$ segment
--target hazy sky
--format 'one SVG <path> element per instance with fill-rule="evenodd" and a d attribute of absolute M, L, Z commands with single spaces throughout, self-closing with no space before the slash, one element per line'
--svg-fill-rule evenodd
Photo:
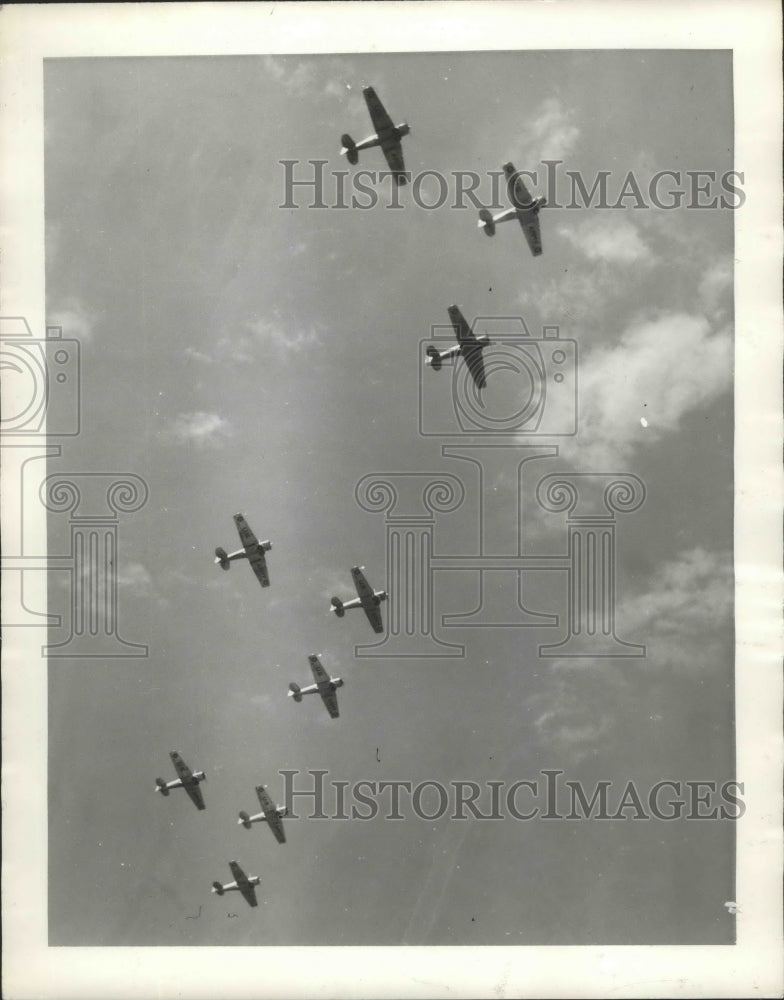
<path fill-rule="evenodd" d="M 83 433 L 48 470 L 134 472 L 150 485 L 149 503 L 120 524 L 120 632 L 150 647 L 148 659 L 58 660 L 49 666 L 49 897 L 51 945 L 716 944 L 732 941 L 734 835 L 731 822 L 422 821 L 405 805 L 403 821 L 289 821 L 283 847 L 262 827 L 237 827 L 237 810 L 256 811 L 254 786 L 263 781 L 282 802 L 284 769 L 329 769 L 328 781 L 541 780 L 541 768 L 562 769 L 569 780 L 639 782 L 733 779 L 732 478 L 732 212 L 723 210 L 545 209 L 541 216 L 544 255 L 534 261 L 513 222 L 488 241 L 477 229 L 475 209 L 419 209 L 409 187 L 399 192 L 403 210 L 284 209 L 283 160 L 329 160 L 326 170 L 353 170 L 338 154 L 341 132 L 360 138 L 372 132 L 360 88 L 372 83 L 395 121 L 412 125 L 403 150 L 410 171 L 498 170 L 510 158 L 524 170 L 556 157 L 588 179 L 607 169 L 615 197 L 627 172 L 732 170 L 732 53 L 644 51 L 49 61 L 45 72 L 47 319 L 82 342 Z M 561 638 L 559 629 L 450 629 L 449 640 L 467 648 L 462 659 L 356 659 L 353 645 L 373 639 L 365 619 L 353 611 L 340 623 L 328 611 L 332 593 L 350 594 L 350 566 L 362 563 L 375 586 L 385 585 L 385 522 L 357 507 L 353 488 L 369 472 L 439 470 L 465 479 L 468 503 L 435 523 L 437 552 L 474 553 L 478 504 L 465 463 L 442 457 L 440 440 L 417 433 L 421 342 L 455 301 L 468 317 L 520 314 L 534 333 L 551 324 L 579 344 L 579 434 L 541 440 L 562 449 L 558 460 L 535 462 L 524 500 L 523 530 L 529 550 L 558 555 L 566 548 L 565 516 L 540 512 L 532 496 L 538 477 L 554 471 L 635 473 L 647 486 L 645 506 L 617 521 L 618 634 L 648 647 L 645 659 L 556 660 L 537 657 L 537 646 Z M 273 586 L 263 591 L 241 562 L 226 575 L 212 564 L 214 546 L 238 547 L 231 515 L 239 510 L 274 547 L 267 559 Z M 346 681 L 336 722 L 313 698 L 298 706 L 285 696 L 289 680 L 308 682 L 311 651 Z M 202 814 L 179 791 L 164 799 L 154 793 L 155 776 L 172 779 L 171 749 L 207 773 Z M 467 613 L 478 603 L 475 573 L 439 574 L 438 613 Z M 229 858 L 261 877 L 258 909 L 209 892 L 212 879 L 229 880 Z M 562 573 L 525 581 L 528 606 L 564 616 L 566 595 Z M 69 591 L 54 573 L 49 610 L 66 614 Z M 50 549 L 68 550 L 68 522 L 51 518 Z M 356 168 L 382 169 L 381 153 L 371 149 Z M 427 372 L 433 391 L 449 391 L 449 375 Z M 492 488 L 515 491 L 515 464 Z"/>

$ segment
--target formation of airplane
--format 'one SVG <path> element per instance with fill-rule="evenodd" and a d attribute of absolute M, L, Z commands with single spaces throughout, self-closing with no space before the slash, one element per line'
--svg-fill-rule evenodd
<path fill-rule="evenodd" d="M 193 772 L 183 760 L 177 751 L 171 751 L 170 757 L 178 774 L 178 778 L 168 782 L 161 778 L 156 778 L 156 790 L 164 796 L 168 796 L 171 789 L 183 787 L 191 799 L 199 810 L 205 810 L 205 805 L 199 783 L 207 779 L 204 771 Z"/>
<path fill-rule="evenodd" d="M 380 146 L 395 180 L 398 185 L 404 185 L 407 181 L 400 139 L 410 133 L 410 126 L 405 123 L 395 126 L 372 87 L 364 87 L 363 93 L 376 133 L 356 144 L 348 133 L 341 136 L 342 145 L 341 155 L 346 155 L 349 163 L 357 165 L 360 150 Z"/>
<path fill-rule="evenodd" d="M 542 247 L 539 220 L 539 210 L 547 204 L 544 197 L 533 199 L 520 175 L 510 161 L 502 166 L 507 182 L 508 195 L 513 207 L 495 216 L 487 209 L 481 209 L 479 213 L 480 219 L 477 225 L 484 230 L 487 236 L 493 236 L 497 224 L 515 219 L 519 220 L 532 254 L 538 257 L 542 252 Z"/>
<path fill-rule="evenodd" d="M 313 654 L 308 657 L 315 683 L 306 687 L 301 687 L 293 681 L 289 686 L 289 695 L 297 703 L 301 702 L 304 695 L 311 694 L 319 694 L 331 718 L 339 718 L 339 713 L 336 690 L 344 685 L 343 680 L 338 677 L 332 678 L 322 666 L 318 655 Z"/>
<path fill-rule="evenodd" d="M 344 602 L 337 596 L 331 598 L 332 610 L 338 618 L 344 617 L 346 610 L 362 607 L 374 631 L 380 635 L 384 630 L 380 606 L 381 602 L 386 601 L 388 596 L 386 592 L 382 590 L 376 591 L 370 586 L 362 571 L 364 567 L 351 567 L 351 573 L 358 597 Z"/>
<path fill-rule="evenodd" d="M 227 892 L 234 891 L 239 891 L 251 907 L 256 907 L 258 903 L 255 892 L 255 887 L 259 885 L 261 880 L 258 875 L 247 876 L 238 863 L 233 860 L 228 863 L 235 880 L 224 885 L 214 880 L 211 891 L 221 897 Z"/>
<path fill-rule="evenodd" d="M 364 87 L 363 93 L 375 130 L 374 134 L 358 143 L 344 133 L 341 152 L 353 166 L 358 164 L 359 151 L 380 146 L 397 185 L 407 183 L 401 141 L 410 131 L 409 124 L 394 125 L 373 87 Z M 542 251 L 538 211 L 547 204 L 545 197 L 533 198 L 511 162 L 503 167 L 512 208 L 493 216 L 488 209 L 480 209 L 478 226 L 489 236 L 494 235 L 497 224 L 515 219 L 520 223 L 532 254 L 537 257 Z M 487 335 L 476 337 L 457 304 L 447 309 L 458 342 L 443 352 L 431 344 L 426 351 L 426 363 L 436 372 L 447 359 L 462 357 L 477 387 L 482 390 L 487 384 L 482 350 L 491 343 Z M 271 585 L 265 555 L 273 546 L 269 540 L 259 541 L 240 512 L 233 516 L 242 547 L 229 554 L 222 547 L 215 548 L 215 562 L 225 571 L 238 559 L 246 559 L 263 588 Z M 345 601 L 336 596 L 331 599 L 331 610 L 341 619 L 350 608 L 362 608 L 375 634 L 385 631 L 380 606 L 388 598 L 384 590 L 374 590 L 364 575 L 363 567 L 353 566 L 351 572 L 357 596 Z M 337 691 L 345 682 L 339 677 L 331 677 L 315 653 L 308 658 L 315 683 L 304 688 L 291 681 L 288 694 L 298 704 L 306 694 L 319 694 L 331 718 L 339 718 Z M 254 823 L 266 823 L 280 845 L 287 841 L 283 821 L 289 810 L 274 803 L 263 784 L 255 787 L 262 811 L 253 815 L 240 810 L 238 824 L 249 830 Z M 171 789 L 182 787 L 199 810 L 205 810 L 205 805 L 199 784 L 207 778 L 204 771 L 193 772 L 175 750 L 169 754 L 178 776 L 174 781 L 156 778 L 156 791 L 167 797 Z M 225 884 L 212 882 L 212 892 L 220 896 L 232 891 L 239 891 L 251 907 L 258 907 L 255 890 L 261 880 L 259 875 L 247 876 L 236 861 L 229 861 L 234 881 Z"/>
<path fill-rule="evenodd" d="M 229 570 L 231 562 L 240 559 L 247 559 L 262 587 L 268 587 L 270 583 L 266 562 L 265 553 L 271 550 L 272 544 L 270 540 L 259 541 L 248 525 L 243 515 L 239 513 L 234 515 L 234 519 L 243 548 L 229 554 L 221 547 L 215 549 L 215 563 L 221 566 L 222 570 Z"/>
<path fill-rule="evenodd" d="M 240 810 L 238 824 L 250 829 L 253 823 L 266 822 L 279 843 L 286 843 L 286 837 L 283 827 L 282 818 L 287 815 L 288 811 L 285 807 L 275 805 L 266 790 L 265 785 L 258 785 L 256 791 L 262 809 L 260 813 L 251 816 L 246 812 Z"/>
<path fill-rule="evenodd" d="M 434 371 L 439 371 L 444 360 L 454 357 L 462 356 L 466 362 L 471 375 L 478 388 L 485 388 L 486 380 L 482 350 L 491 344 L 489 337 L 485 335 L 475 336 L 457 305 L 452 305 L 447 309 L 457 337 L 457 345 L 440 352 L 436 347 L 430 345 L 426 350 L 427 355 L 425 363 L 430 365 Z"/>

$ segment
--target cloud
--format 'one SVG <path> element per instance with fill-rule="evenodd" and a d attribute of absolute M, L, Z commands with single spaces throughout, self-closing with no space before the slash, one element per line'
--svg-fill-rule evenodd
<path fill-rule="evenodd" d="M 290 328 L 285 328 L 275 320 L 260 320 L 249 323 L 249 327 L 255 341 L 265 349 L 271 349 L 281 356 L 293 354 L 299 354 L 308 349 L 319 345 L 321 341 L 320 331 L 312 324 Z"/>
<path fill-rule="evenodd" d="M 200 447 L 216 445 L 232 435 L 233 431 L 229 422 L 217 414 L 203 411 L 197 411 L 192 413 L 182 414 L 177 417 L 172 432 L 175 439 L 180 442 L 191 442 Z"/>
<path fill-rule="evenodd" d="M 131 563 L 124 566 L 120 563 L 118 567 L 117 578 L 117 582 L 119 587 L 130 592 L 140 594 L 147 594 L 153 589 L 153 582 L 149 573 L 143 565 L 139 563 Z"/>
<path fill-rule="evenodd" d="M 653 260 L 653 255 L 649 247 L 641 238 L 638 228 L 627 218 L 616 216 L 587 219 L 580 224 L 560 227 L 558 232 L 586 256 L 589 260 L 620 264 L 633 264 L 648 263 Z"/>
<path fill-rule="evenodd" d="M 705 272 L 699 284 L 698 289 L 700 298 L 707 314 L 717 319 L 725 316 L 729 311 L 734 284 L 733 263 L 729 260 L 720 260 L 713 263 Z"/>
<path fill-rule="evenodd" d="M 619 344 L 590 352 L 580 366 L 579 411 L 579 434 L 563 446 L 564 457 L 581 466 L 599 470 L 612 470 L 620 463 L 625 463 L 638 446 L 655 442 L 676 431 L 685 415 L 706 405 L 731 388 L 733 368 L 733 344 L 729 328 L 713 333 L 706 317 L 677 313 L 633 325 L 626 330 Z M 645 418 L 647 426 L 641 425 L 641 417 Z"/>
<path fill-rule="evenodd" d="M 580 129 L 575 123 L 576 115 L 574 111 L 565 109 L 558 98 L 548 98 L 537 109 L 535 118 L 525 126 L 512 151 L 513 158 L 523 159 L 527 162 L 536 163 L 545 159 L 566 159 L 576 145 L 580 137 Z"/>
<path fill-rule="evenodd" d="M 645 659 L 566 659 L 549 661 L 550 678 L 547 688 L 530 699 L 535 715 L 534 728 L 539 739 L 555 753 L 564 754 L 573 762 L 601 753 L 608 754 L 610 741 L 644 718 L 654 735 L 666 716 L 690 711 L 690 695 L 700 700 L 704 682 L 718 673 L 728 680 L 731 649 L 734 578 L 730 551 L 713 553 L 697 547 L 658 567 L 645 591 L 620 600 L 615 611 L 619 636 L 646 643 Z M 685 697 L 680 705 L 679 693 Z"/>
<path fill-rule="evenodd" d="M 47 311 L 47 326 L 61 327 L 63 337 L 76 339 L 82 342 L 92 340 L 95 319 L 79 299 L 69 297 L 64 300 L 60 306 Z"/>

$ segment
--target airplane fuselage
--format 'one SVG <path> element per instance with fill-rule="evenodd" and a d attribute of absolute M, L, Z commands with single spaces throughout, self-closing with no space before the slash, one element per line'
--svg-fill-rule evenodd
<path fill-rule="evenodd" d="M 366 138 L 354 145 L 357 150 L 362 150 L 380 146 L 385 153 L 396 148 L 401 138 L 409 134 L 411 128 L 405 123 L 401 123 L 400 125 L 385 129 Z"/>

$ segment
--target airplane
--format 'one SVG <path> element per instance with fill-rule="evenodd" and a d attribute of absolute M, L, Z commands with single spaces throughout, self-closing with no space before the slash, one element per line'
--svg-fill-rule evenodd
<path fill-rule="evenodd" d="M 340 677 L 331 678 L 320 662 L 318 655 L 314 654 L 308 657 L 314 679 L 316 683 L 303 688 L 292 681 L 289 685 L 288 697 L 293 697 L 296 703 L 301 702 L 304 694 L 319 693 L 331 717 L 335 718 L 339 717 L 336 689 L 343 686 L 344 681 Z"/>
<path fill-rule="evenodd" d="M 228 554 L 221 546 L 215 549 L 215 563 L 221 566 L 222 570 L 229 570 L 231 561 L 247 558 L 253 571 L 263 587 L 268 587 L 270 583 L 266 562 L 265 555 L 272 547 L 271 541 L 267 540 L 259 542 L 245 520 L 243 514 L 239 513 L 234 515 L 234 520 L 244 548 Z"/>
<path fill-rule="evenodd" d="M 431 344 L 427 349 L 427 357 L 425 363 L 430 365 L 434 371 L 440 370 L 443 361 L 449 358 L 462 355 L 467 363 L 470 373 L 478 389 L 486 388 L 486 379 L 482 351 L 486 347 L 492 343 L 487 335 L 475 336 L 457 305 L 452 305 L 447 309 L 458 340 L 456 345 L 444 351 L 440 351 Z"/>
<path fill-rule="evenodd" d="M 374 591 L 361 571 L 365 567 L 352 567 L 351 572 L 358 597 L 345 602 L 336 596 L 331 599 L 332 610 L 338 618 L 343 618 L 347 609 L 362 607 L 374 631 L 379 634 L 384 631 L 380 606 L 381 602 L 387 600 L 388 594 L 384 591 Z"/>
<path fill-rule="evenodd" d="M 513 207 L 495 216 L 488 210 L 483 208 L 479 212 L 480 220 L 477 224 L 479 228 L 483 228 L 487 236 L 494 236 L 496 224 L 515 219 L 519 220 L 532 254 L 536 256 L 542 255 L 542 247 L 538 215 L 541 208 L 547 205 L 545 197 L 533 199 L 520 176 L 510 161 L 503 166 L 507 181 L 508 194 Z"/>
<path fill-rule="evenodd" d="M 205 810 L 205 804 L 198 783 L 207 779 L 204 771 L 192 772 L 177 751 L 170 752 L 170 757 L 179 776 L 178 778 L 167 783 L 161 778 L 156 778 L 156 790 L 164 796 L 168 796 L 170 789 L 184 787 L 189 796 L 199 810 Z"/>
<path fill-rule="evenodd" d="M 349 162 L 354 166 L 358 161 L 360 151 L 380 145 L 397 185 L 404 185 L 407 181 L 400 139 L 410 133 L 410 126 L 404 122 L 395 127 L 372 87 L 364 87 L 363 93 L 376 133 L 356 144 L 348 133 L 341 136 L 342 145 L 341 155 L 346 155 Z"/>
<path fill-rule="evenodd" d="M 229 864 L 235 881 L 223 885 L 217 881 L 212 882 L 212 892 L 220 896 L 229 891 L 239 891 L 251 907 L 256 907 L 258 903 L 255 893 L 255 887 L 261 883 L 258 875 L 247 877 L 237 862 L 232 860 Z"/>
<path fill-rule="evenodd" d="M 282 819 L 288 812 L 287 807 L 275 806 L 264 785 L 258 785 L 256 790 L 262 809 L 260 813 L 250 816 L 245 811 L 240 811 L 238 825 L 243 825 L 246 829 L 250 829 L 252 823 L 266 821 L 279 843 L 286 843 L 285 832 L 283 828 Z"/>

